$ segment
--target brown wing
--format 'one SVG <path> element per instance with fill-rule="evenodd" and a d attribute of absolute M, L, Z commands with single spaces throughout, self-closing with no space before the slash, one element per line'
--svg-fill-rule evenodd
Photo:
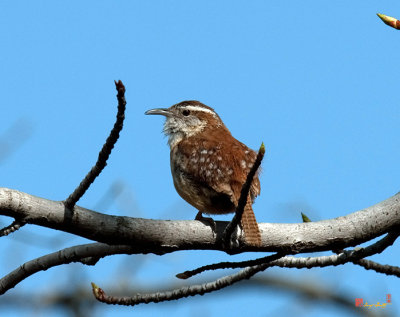
<path fill-rule="evenodd" d="M 180 195 L 188 202 L 203 212 L 215 214 L 234 212 L 237 206 L 242 187 L 256 158 L 256 153 L 227 133 L 223 133 L 223 138 L 215 134 L 208 137 L 192 137 L 179 143 L 176 147 L 171 150 L 171 166 L 173 171 L 175 187 Z M 247 243 L 256 246 L 261 245 L 261 236 L 252 207 L 253 200 L 260 192 L 260 185 L 258 176 L 253 179 L 249 195 L 251 199 L 247 201 L 241 221 Z"/>
<path fill-rule="evenodd" d="M 234 138 L 229 134 L 229 139 L 226 138 L 226 134 L 224 134 L 224 139 L 220 138 L 219 135 L 213 135 L 204 139 L 204 135 L 200 138 L 193 137 L 188 140 L 184 140 L 178 145 L 180 154 L 183 155 L 182 160 L 187 163 L 180 166 L 186 174 L 208 186 L 218 193 L 223 193 L 230 196 L 232 203 L 236 206 L 240 195 L 241 189 L 252 166 L 256 158 L 256 152 L 250 149 L 245 145 Z M 257 175 L 253 181 L 250 193 L 252 200 L 260 193 L 260 183 Z"/>

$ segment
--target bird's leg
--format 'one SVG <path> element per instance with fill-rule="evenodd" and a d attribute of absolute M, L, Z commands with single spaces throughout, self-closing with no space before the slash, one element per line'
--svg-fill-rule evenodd
<path fill-rule="evenodd" d="M 216 231 L 216 222 L 210 217 L 205 217 L 203 216 L 203 212 L 199 210 L 195 218 L 195 220 L 201 221 L 203 223 L 210 226 L 215 234 Z"/>

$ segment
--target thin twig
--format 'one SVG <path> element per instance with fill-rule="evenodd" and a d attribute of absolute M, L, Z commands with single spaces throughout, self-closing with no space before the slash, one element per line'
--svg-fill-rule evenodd
<path fill-rule="evenodd" d="M 396 228 L 390 232 L 383 238 L 374 244 L 368 247 L 370 250 L 370 254 L 362 257 L 362 258 L 350 261 L 355 264 L 363 267 L 368 270 L 373 270 L 379 273 L 400 277 L 400 268 L 396 266 L 387 265 L 383 265 L 370 260 L 363 259 L 364 257 L 373 255 L 374 254 L 380 253 L 389 246 L 391 246 L 400 234 L 399 228 Z"/>
<path fill-rule="evenodd" d="M 255 175 L 260 166 L 264 156 L 265 152 L 265 147 L 263 142 L 260 147 L 255 161 L 247 176 L 246 180 L 242 187 L 240 196 L 236 210 L 232 220 L 227 226 L 224 231 L 223 236 L 223 240 L 225 245 L 229 245 L 228 241 L 230 241 L 234 231 L 241 221 L 242 217 L 247 201 L 252 182 Z"/>
<path fill-rule="evenodd" d="M 237 262 L 221 262 L 213 264 L 206 265 L 193 270 L 183 272 L 176 275 L 177 278 L 183 279 L 187 279 L 191 277 L 206 271 L 212 270 L 223 269 L 243 268 L 251 266 L 259 265 L 268 262 L 266 261 L 271 261 L 270 258 L 272 256 L 268 256 L 259 258 L 256 259 Z M 283 253 L 279 253 L 283 256 L 282 257 L 286 254 Z"/>
<path fill-rule="evenodd" d="M 392 275 L 400 278 L 400 267 L 396 266 L 389 265 L 385 265 L 378 263 L 374 261 L 363 259 L 359 259 L 361 260 L 354 261 L 353 263 L 362 267 L 366 269 L 367 270 L 373 270 L 373 271 L 387 275 Z"/>
<path fill-rule="evenodd" d="M 97 300 L 109 304 L 115 304 L 129 306 L 133 306 L 141 303 L 160 302 L 174 300 L 191 296 L 201 295 L 222 289 L 244 279 L 248 279 L 260 271 L 265 270 L 264 266 L 268 264 L 264 264 L 262 265 L 247 267 L 239 272 L 234 274 L 223 277 L 212 282 L 184 287 L 170 291 L 150 293 L 151 294 L 138 294 L 133 297 L 116 297 L 107 295 L 103 290 L 93 283 L 92 284 L 93 293 Z M 269 261 L 273 261 L 282 257 L 282 254 L 276 253 L 276 254 L 269 256 Z"/>
<path fill-rule="evenodd" d="M 305 268 L 309 268 L 322 265 L 321 267 L 326 266 L 325 263 L 336 259 L 345 255 L 347 257 L 351 257 L 351 259 L 345 262 L 352 262 L 358 264 L 357 261 L 365 257 L 380 253 L 388 247 L 392 245 L 400 233 L 393 230 L 386 235 L 385 237 L 373 244 L 365 248 L 356 248 L 351 251 L 342 250 L 341 252 L 336 255 L 329 256 L 313 257 L 302 258 L 289 256 L 283 257 L 278 261 L 270 262 L 270 266 Z M 209 270 L 226 269 L 243 268 L 249 266 L 259 265 L 265 262 L 266 257 L 253 260 L 237 262 L 223 262 L 207 265 L 191 270 L 180 273 L 176 275 L 178 278 L 185 279 Z M 390 275 L 398 276 L 398 271 L 389 265 L 386 271 L 382 266 L 378 272 Z M 337 265 L 344 263 L 332 264 Z"/>
<path fill-rule="evenodd" d="M 132 297 L 121 297 L 109 296 L 100 288 L 96 284 L 92 283 L 93 293 L 97 300 L 109 304 L 115 304 L 129 306 L 133 306 L 142 303 L 158 302 L 174 300 L 186 297 L 198 295 L 203 295 L 223 288 L 245 279 L 248 279 L 257 273 L 263 271 L 269 267 L 274 266 L 303 268 L 320 267 L 324 267 L 332 265 L 336 266 L 381 252 L 393 243 L 399 235 L 398 230 L 395 230 L 387 234 L 384 238 L 377 242 L 366 248 L 357 248 L 351 251 L 345 251 L 339 255 L 324 256 L 311 258 L 281 257 L 284 255 L 278 253 L 270 256 L 265 259 L 266 262 L 261 264 L 247 267 L 237 273 L 220 278 L 213 282 L 184 287 L 170 291 L 150 293 L 151 294 L 138 294 Z"/>
<path fill-rule="evenodd" d="M 250 288 L 260 294 L 267 296 L 268 292 L 284 291 L 289 294 L 293 294 L 297 300 L 290 301 L 290 307 L 299 307 L 296 305 L 321 305 L 321 303 L 333 305 L 337 308 L 342 307 L 344 313 L 347 311 L 355 313 L 354 316 L 383 317 L 385 316 L 372 313 L 377 310 L 363 309 L 355 306 L 354 300 L 357 296 L 354 294 L 334 289 L 329 285 L 325 285 L 319 281 L 313 284 L 313 279 L 293 280 L 293 277 L 284 278 L 275 274 L 264 274 L 261 276 L 252 278 L 248 281 L 244 281 L 231 286 L 233 291 L 238 291 L 242 294 L 247 292 Z M 13 308 L 17 305 L 24 305 L 24 307 L 45 307 L 49 309 L 60 306 L 67 311 L 69 310 L 77 316 L 89 316 L 87 308 L 93 309 L 97 302 L 93 300 L 93 294 L 92 289 L 88 290 L 86 286 L 70 284 L 67 289 L 56 292 L 52 289 L 48 289 L 44 291 L 37 291 L 33 294 L 26 295 L 19 292 L 14 292 L 4 296 L 0 302 L 0 310 L 4 310 L 8 308 Z M 118 284 L 113 284 L 107 291 L 111 294 L 119 295 L 138 292 L 150 292 L 149 287 L 135 281 L 134 289 L 125 285 Z"/>
<path fill-rule="evenodd" d="M 14 232 L 18 230 L 27 223 L 21 220 L 14 220 L 13 223 L 8 226 L 4 227 L 5 228 L 0 229 L 0 237 L 9 235 L 9 234 Z"/>
<path fill-rule="evenodd" d="M 366 269 L 367 270 L 373 270 L 379 273 L 400 277 L 400 267 L 396 266 L 388 265 L 384 265 L 371 260 L 361 259 L 357 260 L 352 261 L 353 264 L 360 266 Z M 303 213 L 301 213 L 302 218 L 304 223 L 305 222 L 313 222 Z M 333 250 L 334 253 L 339 254 L 344 252 L 343 248 L 337 250 Z M 396 230 L 392 230 L 390 236 L 391 236 L 392 232 L 396 238 Z"/>
<path fill-rule="evenodd" d="M 125 88 L 122 81 L 115 81 L 116 88 L 118 92 L 117 94 L 118 104 L 118 110 L 115 123 L 113 128 L 111 132 L 99 154 L 97 162 L 75 190 L 65 201 L 64 204 L 67 209 L 72 210 L 77 202 L 84 194 L 87 190 L 104 168 L 110 155 L 113 148 L 119 137 L 120 132 L 123 127 L 123 123 L 125 116 L 126 103 L 125 96 Z"/>
<path fill-rule="evenodd" d="M 382 273 L 387 275 L 391 275 L 395 276 L 400 277 L 400 267 L 396 266 L 388 265 L 384 265 L 371 260 L 361 259 L 352 261 L 350 261 L 354 264 L 362 267 L 366 269 L 367 270 L 373 270 L 379 273 Z M 343 253 L 345 251 L 342 249 L 340 250 L 334 250 L 333 252 L 337 254 Z"/>
<path fill-rule="evenodd" d="M 170 291 L 150 293 L 151 294 L 138 294 L 132 297 L 116 297 L 108 295 L 100 288 L 96 284 L 92 283 L 93 293 L 97 300 L 109 304 L 114 304 L 132 306 L 142 303 L 158 302 L 174 300 L 190 296 L 201 295 L 215 291 L 231 285 L 244 279 L 248 279 L 257 273 L 263 271 L 269 267 L 274 266 L 304 268 L 334 266 L 342 264 L 381 252 L 387 247 L 393 243 L 400 233 L 390 232 L 386 237 L 366 248 L 360 248 L 350 251 L 345 251 L 339 255 L 324 256 L 311 258 L 282 257 L 279 253 L 269 256 L 265 263 L 246 267 L 237 273 L 223 277 L 212 282 L 184 287 Z"/>

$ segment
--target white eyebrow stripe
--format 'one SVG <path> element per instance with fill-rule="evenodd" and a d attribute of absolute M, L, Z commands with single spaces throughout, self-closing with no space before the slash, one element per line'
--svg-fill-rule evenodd
<path fill-rule="evenodd" d="M 183 107 L 188 110 L 195 111 L 200 111 L 205 112 L 215 115 L 217 114 L 213 111 L 209 109 L 199 106 L 192 106 L 191 105 Z"/>

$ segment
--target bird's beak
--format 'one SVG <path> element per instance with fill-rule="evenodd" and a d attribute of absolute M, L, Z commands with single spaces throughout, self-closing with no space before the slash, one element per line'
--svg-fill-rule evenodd
<path fill-rule="evenodd" d="M 145 112 L 145 115 L 159 115 L 170 116 L 172 114 L 170 110 L 166 108 L 154 108 L 156 109 L 152 109 Z"/>

